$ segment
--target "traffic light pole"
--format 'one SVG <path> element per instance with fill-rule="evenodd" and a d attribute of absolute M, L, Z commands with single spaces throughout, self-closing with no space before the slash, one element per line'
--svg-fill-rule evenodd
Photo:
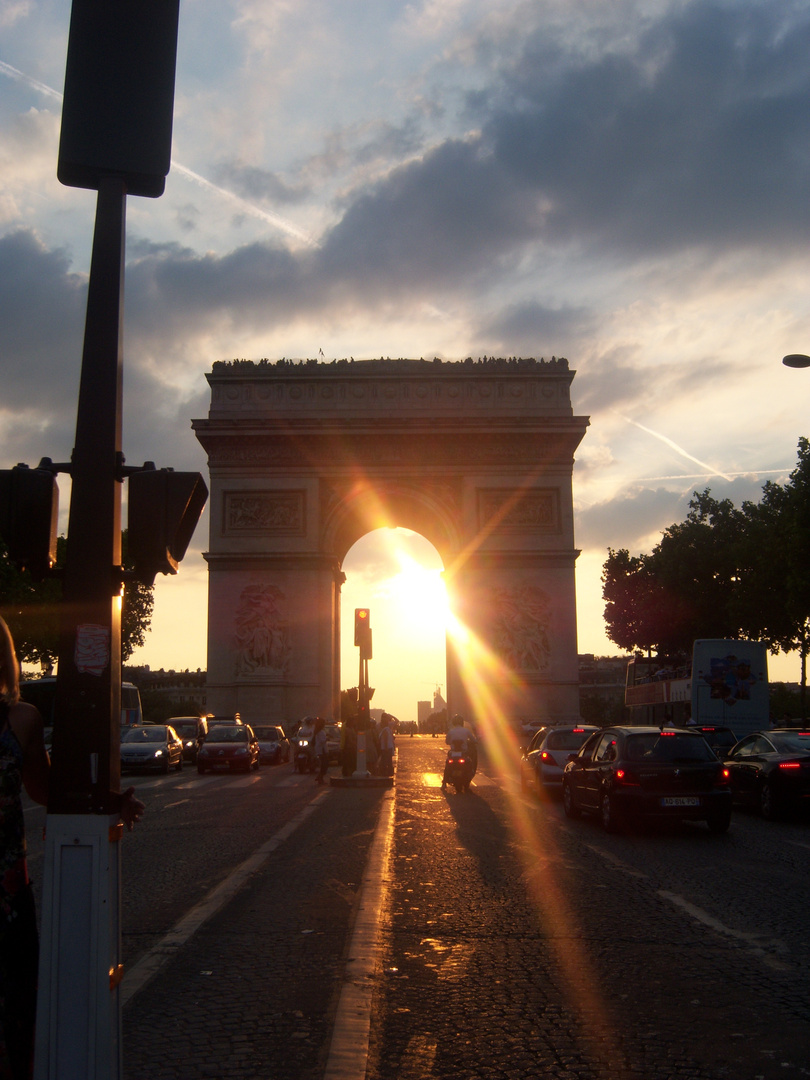
<path fill-rule="evenodd" d="M 35 1065 L 35 1080 L 113 1080 L 121 1076 L 120 1004 L 120 775 L 121 620 L 122 340 L 126 189 L 123 181 L 107 177 L 99 182 L 75 439 L 71 469 L 72 485 L 60 631 L 56 718 L 47 817 Z"/>

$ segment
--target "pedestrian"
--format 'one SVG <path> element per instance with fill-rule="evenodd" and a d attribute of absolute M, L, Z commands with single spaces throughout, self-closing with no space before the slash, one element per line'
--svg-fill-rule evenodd
<path fill-rule="evenodd" d="M 380 775 L 385 776 L 393 776 L 393 758 L 395 743 L 393 732 L 391 728 L 391 723 L 393 719 L 389 714 L 383 712 L 381 718 L 381 726 L 379 734 L 380 758 Z"/>
<path fill-rule="evenodd" d="M 315 721 L 314 732 L 314 751 L 318 765 L 318 774 L 316 778 L 316 782 L 322 785 L 328 768 L 327 734 L 325 728 L 325 722 L 322 717 L 317 717 Z"/>
<path fill-rule="evenodd" d="M 357 768 L 357 733 L 356 720 L 353 716 L 344 722 L 341 735 L 341 754 L 342 776 L 351 777 Z"/>
<path fill-rule="evenodd" d="M 33 895 L 27 869 L 24 817 L 21 795 L 22 786 L 33 800 L 43 805 L 47 804 L 50 761 L 45 745 L 43 718 L 35 707 L 19 699 L 19 667 L 11 634 L 5 621 L 0 617 L 0 1040 L 0 1078 L 15 1080 L 29 1080 L 32 1073 L 38 962 L 38 940 Z M 145 806 L 134 796 L 134 788 L 129 788 L 121 797 L 121 816 L 129 829 L 142 815 Z"/>

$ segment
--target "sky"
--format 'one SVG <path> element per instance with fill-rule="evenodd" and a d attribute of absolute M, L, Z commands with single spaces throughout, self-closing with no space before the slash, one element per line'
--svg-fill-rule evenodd
<path fill-rule="evenodd" d="M 534 0 L 327 1 L 323 0 L 181 0 L 171 172 L 161 199 L 128 198 L 123 440 L 127 461 L 206 472 L 206 460 L 189 423 L 208 414 L 207 373 L 217 359 L 299 357 L 565 356 L 574 371 L 573 412 L 591 417 L 574 472 L 579 650 L 609 656 L 619 651 L 605 638 L 600 576 L 608 547 L 649 552 L 666 526 L 685 517 L 692 492 L 709 488 L 717 498 L 757 500 L 766 480 L 784 480 L 795 465 L 798 438 L 809 433 L 810 372 L 782 367 L 782 355 L 810 349 L 810 6 L 791 0 Z M 70 0 L 4 0 L 0 12 L 0 452 L 3 466 L 69 458 L 73 440 L 95 193 L 59 185 L 56 168 Z M 388 531 L 367 536 L 347 556 L 344 613 L 370 605 L 375 628 L 377 702 L 406 720 L 444 679 L 442 641 L 403 663 L 403 650 L 428 641 L 421 631 L 394 645 L 392 624 L 405 633 L 404 600 L 441 585 L 438 557 L 418 536 Z M 178 577 L 158 579 L 153 630 L 132 661 L 166 668 L 205 667 L 207 521 L 204 517 Z M 771 664 L 772 677 L 798 678 L 795 655 Z M 345 685 L 353 681 L 354 650 L 345 646 Z M 63 521 L 69 495 L 61 477 Z"/>

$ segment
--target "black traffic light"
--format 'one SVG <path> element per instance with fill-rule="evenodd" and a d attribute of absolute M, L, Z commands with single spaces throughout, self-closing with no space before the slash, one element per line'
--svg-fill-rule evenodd
<path fill-rule="evenodd" d="M 370 624 L 370 610 L 367 608 L 359 608 L 355 610 L 355 635 L 354 644 L 360 648 L 360 655 L 361 659 L 372 659 L 372 634 Z"/>
<path fill-rule="evenodd" d="M 0 535 L 5 543 L 11 561 L 21 569 L 27 569 L 36 580 L 46 575 L 56 561 L 56 549 L 58 510 L 58 488 L 55 475 L 51 471 L 39 468 L 31 469 L 26 465 L 20 463 L 11 470 L 0 470 Z"/>
<path fill-rule="evenodd" d="M 98 190 L 100 178 L 114 175 L 124 180 L 128 194 L 155 197 L 162 195 L 170 165 L 179 6 L 178 0 L 73 0 L 69 34 L 57 176 L 62 184 Z"/>
<path fill-rule="evenodd" d="M 128 554 L 134 565 L 134 574 L 137 580 L 153 585 L 156 573 L 174 574 L 183 558 L 207 499 L 208 490 L 200 474 L 162 469 L 146 468 L 131 473 L 129 477 L 128 506 Z"/>

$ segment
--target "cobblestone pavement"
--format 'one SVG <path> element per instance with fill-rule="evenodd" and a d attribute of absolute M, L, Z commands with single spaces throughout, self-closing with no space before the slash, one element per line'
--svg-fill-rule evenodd
<path fill-rule="evenodd" d="M 751 1080 L 810 1076 L 808 969 L 753 936 L 730 936 L 673 904 L 674 893 L 659 886 L 683 881 L 680 869 L 700 859 L 711 881 L 715 856 L 726 857 L 731 841 L 699 829 L 615 838 L 605 836 L 594 822 L 565 822 L 558 805 L 538 806 L 513 788 L 483 784 L 467 795 L 444 794 L 435 784 L 437 748 L 425 742 L 398 774 L 392 898 L 388 914 L 382 985 L 376 1000 L 368 1080 L 465 1077 L 469 1080 L 514 1080 L 557 1077 L 567 1080 Z M 650 850 L 673 876 L 665 883 L 650 869 Z M 799 938 L 804 918 L 796 911 Z"/>
<path fill-rule="evenodd" d="M 664 832 L 606 836 L 595 821 L 567 822 L 556 803 L 545 805 L 521 794 L 515 776 L 501 777 L 484 762 L 476 788 L 467 794 L 442 793 L 438 786 L 443 752 L 438 740 L 400 740 L 389 894 L 372 1016 L 367 1080 L 539 1080 L 793 1080 L 810 1076 L 810 939 L 802 930 L 810 897 L 807 869 L 810 832 L 805 824 L 769 830 L 758 818 L 736 818 L 728 837 L 715 837 L 699 826 Z M 351 972 L 350 942 L 360 885 L 383 794 L 382 790 L 335 789 L 220 913 L 203 926 L 159 975 L 124 1010 L 125 1080 L 323 1080 L 341 983 Z M 254 842 L 266 841 L 271 825 L 261 827 L 262 807 L 287 796 L 281 790 L 247 795 L 257 812 Z"/>

